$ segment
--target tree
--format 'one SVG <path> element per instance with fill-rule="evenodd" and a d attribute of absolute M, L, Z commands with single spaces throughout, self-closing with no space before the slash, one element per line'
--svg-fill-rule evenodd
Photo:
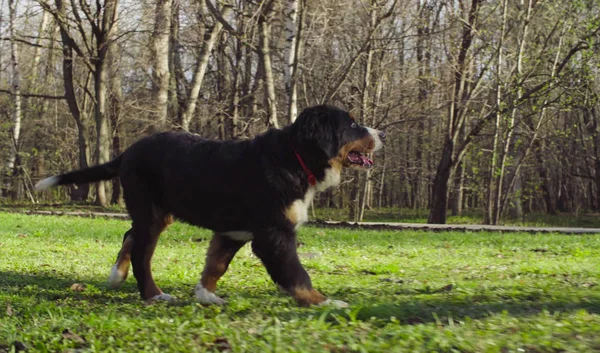
<path fill-rule="evenodd" d="M 14 100 L 12 115 L 12 130 L 9 153 L 5 163 L 5 171 L 4 192 L 5 196 L 11 193 L 13 186 L 13 177 L 16 173 L 15 170 L 18 166 L 18 155 L 21 129 L 22 113 L 21 79 L 20 75 L 19 50 L 16 35 L 15 20 L 17 11 L 16 4 L 16 0 L 8 0 L 9 10 L 10 53 L 12 73 L 11 80 L 12 92 Z M 15 196 L 13 192 L 13 197 Z"/>
<path fill-rule="evenodd" d="M 95 151 L 97 164 L 102 164 L 108 162 L 110 158 L 110 131 L 107 113 L 108 80 L 107 55 L 112 44 L 113 31 L 117 21 L 117 10 L 118 0 L 106 0 L 103 4 L 97 1 L 94 13 L 85 1 L 78 8 L 73 1 L 71 8 L 73 18 L 69 18 L 63 0 L 56 0 L 56 9 L 52 8 L 45 0 L 38 0 L 44 9 L 52 14 L 60 27 L 63 44 L 67 43 L 67 55 L 72 55 L 72 51 L 77 53 L 88 69 L 94 80 L 94 117 L 96 129 L 96 146 Z M 101 181 L 96 184 L 96 202 L 103 206 L 108 206 L 108 201 L 106 195 L 105 182 Z M 78 34 L 83 43 L 83 48 L 79 45 L 70 29 L 72 24 L 78 29 Z M 87 31 L 84 25 L 89 25 L 91 29 L 91 36 Z M 80 14 L 82 13 L 86 19 L 85 24 Z"/>
<path fill-rule="evenodd" d="M 168 102 L 170 79 L 169 60 L 170 52 L 171 24 L 173 0 L 158 0 L 156 4 L 155 20 L 151 46 L 154 63 L 152 73 L 152 101 L 155 107 L 152 111 L 151 124 L 151 131 L 161 130 L 166 128 L 167 117 L 168 113 Z"/>

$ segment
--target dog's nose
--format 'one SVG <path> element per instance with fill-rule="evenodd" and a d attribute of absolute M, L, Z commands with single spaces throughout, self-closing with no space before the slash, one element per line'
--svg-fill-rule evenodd
<path fill-rule="evenodd" d="M 386 133 L 383 131 L 379 131 L 378 134 L 381 140 L 385 140 L 386 138 Z"/>

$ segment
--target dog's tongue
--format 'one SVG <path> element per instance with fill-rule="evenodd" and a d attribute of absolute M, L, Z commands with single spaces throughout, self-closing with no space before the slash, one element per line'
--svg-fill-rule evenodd
<path fill-rule="evenodd" d="M 358 152 L 353 151 L 349 153 L 347 157 L 350 162 L 354 164 L 358 164 L 364 167 L 370 167 L 374 165 L 373 161 L 365 156 Z"/>

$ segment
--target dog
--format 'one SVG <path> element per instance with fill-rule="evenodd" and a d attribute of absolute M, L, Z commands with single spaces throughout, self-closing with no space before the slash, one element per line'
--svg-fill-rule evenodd
<path fill-rule="evenodd" d="M 274 283 L 292 296 L 299 306 L 332 304 L 344 308 L 347 303 L 329 299 L 313 288 L 310 277 L 299 261 L 297 253 L 296 230 L 308 220 L 308 208 L 315 194 L 340 183 L 342 168 L 370 169 L 375 164 L 365 155 L 381 149 L 386 136 L 384 132 L 360 125 L 348 112 L 333 106 L 319 105 L 304 109 L 293 123 L 281 129 L 271 129 L 250 140 L 236 140 L 222 141 L 208 140 L 187 132 L 160 132 L 140 139 L 109 163 L 46 178 L 35 185 L 37 191 L 58 185 L 90 183 L 119 177 L 127 210 L 133 224 L 124 236 L 122 246 L 109 278 L 110 287 L 117 287 L 125 281 L 131 263 L 140 295 L 145 300 L 174 300 L 157 286 L 151 273 L 151 260 L 160 234 L 174 219 L 196 226 L 209 229 L 213 232 L 200 281 L 195 287 L 195 299 L 204 304 L 225 304 L 224 300 L 215 294 L 218 280 L 223 276 L 236 253 L 246 242 L 251 242 L 252 251 L 260 259 Z"/>

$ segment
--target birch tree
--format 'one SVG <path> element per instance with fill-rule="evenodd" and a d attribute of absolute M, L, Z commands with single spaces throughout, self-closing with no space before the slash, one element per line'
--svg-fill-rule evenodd
<path fill-rule="evenodd" d="M 158 0 L 156 6 L 154 28 L 151 45 L 154 62 L 152 73 L 152 102 L 154 105 L 151 118 L 152 130 L 161 130 L 165 128 L 168 114 L 168 103 L 170 79 L 169 61 L 170 47 L 170 35 L 172 12 L 173 0 Z"/>
<path fill-rule="evenodd" d="M 269 127 L 279 128 L 279 124 L 277 118 L 277 108 L 274 76 L 271 59 L 270 36 L 271 38 L 271 23 L 273 16 L 273 8 L 275 1 L 273 0 L 267 0 L 265 4 L 262 5 L 262 9 L 259 16 L 260 38 L 259 54 L 260 56 L 262 67 L 262 72 L 264 76 L 265 90 L 265 104 L 267 108 L 267 122 Z"/>
<path fill-rule="evenodd" d="M 8 0 L 9 10 L 9 24 L 10 46 L 11 82 L 12 94 L 14 98 L 11 116 L 12 123 L 10 147 L 8 155 L 5 164 L 5 179 L 4 183 L 5 197 L 11 193 L 13 186 L 13 178 L 18 161 L 17 161 L 21 131 L 22 111 L 21 82 L 20 71 L 19 48 L 16 36 L 15 20 L 17 11 L 17 7 L 16 0 Z"/>
<path fill-rule="evenodd" d="M 203 43 L 199 52 L 194 71 L 193 77 L 190 84 L 189 93 L 185 101 L 180 120 L 181 129 L 188 131 L 195 111 L 199 92 L 202 86 L 208 65 L 209 59 L 223 26 L 221 21 L 215 20 L 209 31 L 208 37 Z M 225 6 L 220 10 L 214 9 L 213 15 L 218 14 L 217 16 L 228 17 L 232 10 L 231 6 Z M 205 14 L 205 8 L 202 2 L 199 6 L 200 15 Z M 212 8 L 212 4 L 210 0 L 206 0 L 206 4 Z"/>
<path fill-rule="evenodd" d="M 301 40 L 299 36 L 301 33 L 301 20 L 298 21 L 299 0 L 287 0 L 287 7 L 284 11 L 285 25 L 285 39 L 284 56 L 285 60 L 283 68 L 284 68 L 285 87 L 287 98 L 287 113 L 290 124 L 295 121 L 297 114 L 297 91 L 296 82 L 299 52 Z"/>

